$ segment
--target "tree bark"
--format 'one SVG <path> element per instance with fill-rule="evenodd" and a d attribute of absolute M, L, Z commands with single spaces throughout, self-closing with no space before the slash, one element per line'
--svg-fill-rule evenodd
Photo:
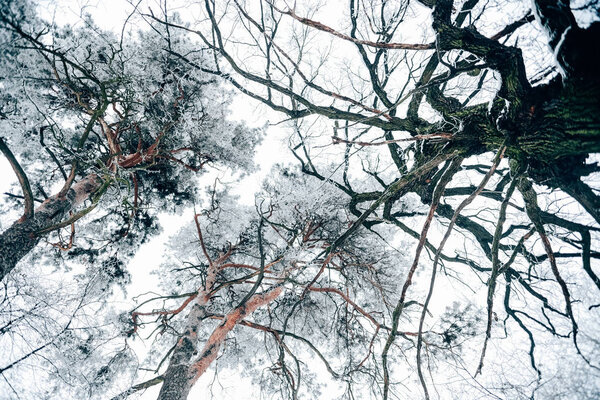
<path fill-rule="evenodd" d="M 52 196 L 42 203 L 35 211 L 33 217 L 16 222 L 0 235 L 0 281 L 13 270 L 17 263 L 37 245 L 42 235 L 37 233 L 42 229 L 50 227 L 62 221 L 65 215 L 89 198 L 101 185 L 101 181 L 96 174 L 91 174 L 72 186 L 64 197 L 57 195 Z"/>
<path fill-rule="evenodd" d="M 532 91 L 531 99 L 528 103 L 528 109 L 518 125 L 522 127 L 519 132 L 515 132 L 518 146 L 529 157 L 538 158 L 543 162 L 550 164 L 558 161 L 564 157 L 580 156 L 600 151 L 600 81 L 588 79 L 575 78 L 565 82 L 560 78 L 545 87 Z"/>
<path fill-rule="evenodd" d="M 186 327 L 183 335 L 178 341 L 164 376 L 164 382 L 157 400 L 186 400 L 192 387 L 217 357 L 219 351 L 228 333 L 247 316 L 253 313 L 256 309 L 273 301 L 282 293 L 283 288 L 279 285 L 265 292 L 253 295 L 246 303 L 241 304 L 231 311 L 215 329 L 205 343 L 202 349 L 199 353 L 196 348 L 198 324 L 206 317 L 204 305 L 208 299 L 203 295 L 199 297 L 197 302 L 188 315 Z M 197 359 L 191 359 L 198 354 Z"/>
<path fill-rule="evenodd" d="M 193 385 L 193 381 L 194 374 L 191 368 L 192 359 L 197 352 L 196 346 L 198 326 L 206 316 L 205 305 L 207 300 L 202 295 L 197 303 L 196 302 L 187 317 L 187 323 L 183 335 L 178 341 L 171 357 L 166 371 L 164 374 L 164 381 L 158 397 L 159 400 L 186 400 Z"/>

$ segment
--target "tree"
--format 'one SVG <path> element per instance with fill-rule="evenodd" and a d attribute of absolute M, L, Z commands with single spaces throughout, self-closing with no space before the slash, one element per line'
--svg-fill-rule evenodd
<path fill-rule="evenodd" d="M 75 232 L 74 223 L 100 204 L 104 214 L 88 224 L 107 233 L 93 233 L 103 246 L 128 237 L 131 246 L 152 232 L 157 209 L 189 204 L 194 192 L 194 178 L 206 164 L 218 164 L 240 169 L 251 169 L 252 151 L 260 133 L 226 121 L 225 114 L 229 96 L 219 79 L 200 71 L 206 57 L 200 52 L 191 54 L 194 69 L 172 56 L 170 52 L 187 53 L 193 50 L 183 36 L 155 26 L 153 31 L 136 33 L 137 37 L 117 36 L 110 32 L 103 32 L 89 20 L 83 28 L 59 28 L 27 14 L 34 6 L 26 2 L 4 3 L 0 17 L 3 39 L 2 76 L 3 93 L 1 119 L 4 139 L 0 139 L 0 149 L 10 162 L 19 180 L 24 201 L 24 214 L 0 235 L 0 278 L 4 278 L 43 238 L 66 227 L 71 227 L 70 239 L 57 247 L 70 251 Z M 61 187 L 54 196 L 45 194 L 60 183 Z M 88 202 L 86 208 L 77 207 Z M 41 203 L 36 209 L 35 200 Z"/>
<path fill-rule="evenodd" d="M 197 50 L 176 31 L 171 36 L 158 25 L 151 31 L 117 34 L 100 29 L 88 17 L 78 26 L 57 26 L 36 16 L 36 3 L 11 1 L 0 4 L 0 123 L 1 127 L 0 148 L 18 177 L 21 192 L 7 193 L 1 204 L 3 231 L 0 235 L 0 278 L 3 284 L 0 305 L 0 331 L 2 396 L 33 398 L 81 398 L 99 396 L 103 387 L 114 379 L 107 369 L 122 367 L 118 377 L 123 377 L 127 368 L 134 369 L 134 354 L 124 341 L 126 329 L 111 303 L 115 287 L 125 288 L 131 279 L 126 265 L 141 245 L 160 232 L 158 214 L 192 205 L 198 193 L 197 179 L 207 168 L 216 166 L 242 171 L 253 170 L 253 148 L 260 139 L 260 132 L 229 121 L 226 117 L 231 95 L 220 79 L 183 65 L 168 52 Z M 202 51 L 191 55 L 198 66 L 207 60 Z M 24 211 L 21 218 L 9 219 L 17 207 Z M 28 384 L 32 375 L 38 377 L 37 385 Z"/>
<path fill-rule="evenodd" d="M 373 373 L 373 343 L 379 331 L 390 330 L 368 309 L 384 307 L 380 301 L 388 296 L 385 280 L 389 258 L 384 254 L 385 242 L 369 235 L 362 235 L 324 257 L 322 251 L 336 239 L 349 222 L 337 196 L 322 196 L 317 182 L 307 183 L 304 177 L 288 171 L 265 186 L 258 211 L 238 206 L 226 192 L 215 193 L 205 209 L 195 215 L 193 224 L 182 230 L 174 239 L 174 254 L 169 258 L 178 262 L 165 264 L 161 270 L 165 295 L 148 297 L 131 313 L 132 327 L 130 334 L 151 339 L 137 330 L 144 325 L 153 324 L 152 332 L 160 336 L 154 338 L 155 354 L 144 363 L 143 370 L 155 372 L 150 379 L 137 384 L 114 398 L 120 399 L 147 387 L 162 383 L 159 399 L 186 399 L 192 387 L 219 356 L 221 364 L 233 366 L 242 364 L 249 374 L 260 377 L 265 367 L 272 372 L 259 378 L 265 394 L 279 393 L 294 398 L 306 393 L 302 364 L 308 364 L 311 357 L 321 363 L 332 377 L 338 379 L 361 380 Z M 233 330 L 237 343 L 226 344 L 226 336 Z M 309 190 L 309 195 L 298 197 L 298 186 Z M 250 339 L 253 343 L 248 349 L 242 343 Z M 367 310 L 362 303 L 369 297 Z"/>

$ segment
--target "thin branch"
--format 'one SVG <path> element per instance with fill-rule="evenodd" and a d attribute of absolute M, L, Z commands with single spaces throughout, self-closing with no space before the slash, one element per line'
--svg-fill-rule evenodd
<path fill-rule="evenodd" d="M 341 143 L 350 144 L 361 146 L 373 146 L 388 145 L 393 143 L 404 142 L 409 142 L 423 140 L 433 140 L 437 139 L 446 140 L 452 140 L 453 135 L 449 133 L 445 133 L 441 132 L 441 133 L 421 135 L 416 135 L 409 138 L 398 139 L 381 141 L 379 142 L 368 142 L 347 140 L 336 136 L 332 136 L 333 143 L 337 144 Z"/>
<path fill-rule="evenodd" d="M 18 222 L 22 222 L 33 217 L 34 213 L 34 200 L 29 180 L 25 172 L 22 168 L 17 160 L 4 141 L 4 139 L 0 137 L 0 150 L 8 160 L 21 186 L 24 199 L 24 211 L 23 215 Z"/>
<path fill-rule="evenodd" d="M 487 307 L 487 318 L 486 333 L 478 367 L 476 371 L 475 376 L 481 373 L 487 346 L 491 334 L 493 311 L 493 299 L 497 277 L 499 274 L 500 267 L 499 256 L 499 246 L 503 230 L 504 223 L 506 219 L 506 211 L 511 198 L 516 188 L 519 179 L 513 179 L 508 189 L 505 197 L 501 205 L 498 219 L 492 245 L 492 272 L 488 284 Z"/>
<path fill-rule="evenodd" d="M 573 337 L 573 342 L 577 352 L 587 364 L 594 368 L 598 369 L 598 367 L 592 364 L 587 357 L 583 355 L 579 347 L 578 340 L 578 326 L 572 309 L 570 292 L 566 283 L 562 277 L 558 269 L 555 256 L 551 245 L 545 230 L 540 214 L 540 209 L 537 202 L 537 196 L 531 184 L 526 177 L 519 178 L 519 189 L 525 201 L 527 213 L 535 228 L 539 235 L 549 260 L 552 272 L 561 289 L 565 303 L 565 311 L 571 321 Z"/>
<path fill-rule="evenodd" d="M 448 168 L 444 172 L 435 188 L 433 197 L 428 215 L 423 226 L 413 262 L 403 286 L 400 297 L 392 315 L 392 326 L 382 353 L 382 364 L 384 375 L 383 400 L 387 399 L 389 390 L 389 370 L 387 364 L 388 353 L 397 333 L 399 319 L 405 306 L 405 300 L 408 289 L 412 283 L 412 279 L 419 263 L 420 255 L 426 243 L 428 232 L 432 221 L 441 198 L 447 185 L 458 170 L 463 159 L 462 157 L 457 157 Z"/>
<path fill-rule="evenodd" d="M 352 37 L 337 31 L 332 28 L 321 23 L 310 19 L 298 16 L 293 9 L 286 11 L 276 8 L 273 3 L 266 1 L 269 5 L 282 14 L 288 15 L 303 24 L 321 31 L 329 33 L 344 40 L 359 44 L 382 49 L 420 50 L 430 50 L 435 49 L 435 43 L 419 44 L 394 43 L 384 42 L 376 42 L 354 38 Z"/>
<path fill-rule="evenodd" d="M 132 394 L 138 391 L 151 387 L 160 383 L 164 381 L 164 377 L 161 375 L 141 383 L 133 386 L 129 389 L 114 397 L 110 400 L 124 400 Z"/>
<path fill-rule="evenodd" d="M 421 364 L 421 352 L 423 340 L 422 335 L 424 322 L 427 312 L 428 306 L 432 296 L 433 292 L 439 259 L 444 246 L 452 231 L 461 211 L 475 199 L 483 190 L 490 179 L 493 175 L 498 165 L 502 159 L 506 150 L 506 145 L 503 145 L 497 153 L 490 169 L 484 177 L 476 190 L 457 207 L 444 236 L 436 253 L 433 263 L 431 279 L 428 294 L 422 312 L 419 324 L 419 331 L 417 343 L 417 369 L 420 381 L 423 388 L 426 400 L 430 399 L 426 383 L 424 377 Z"/>

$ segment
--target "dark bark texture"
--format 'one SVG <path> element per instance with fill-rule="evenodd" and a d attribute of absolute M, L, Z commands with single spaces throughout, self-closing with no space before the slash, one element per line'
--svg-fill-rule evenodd
<path fill-rule="evenodd" d="M 193 360 L 197 353 L 197 329 L 202 320 L 207 317 L 205 307 L 199 304 L 194 304 L 187 318 L 187 322 L 184 333 L 178 341 L 169 362 L 168 368 L 163 375 L 164 381 L 157 400 L 186 400 L 193 385 L 195 372 L 192 368 Z"/>

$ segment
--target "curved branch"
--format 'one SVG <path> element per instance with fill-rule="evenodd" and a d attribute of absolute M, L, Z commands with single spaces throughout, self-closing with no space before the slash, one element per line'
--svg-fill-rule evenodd
<path fill-rule="evenodd" d="M 384 379 L 383 398 L 387 400 L 389 388 L 389 371 L 387 365 L 387 356 L 393 342 L 397 333 L 399 318 L 405 306 L 405 298 L 409 287 L 412 283 L 412 279 L 418 265 L 421 252 L 426 243 L 428 231 L 446 186 L 458 170 L 463 159 L 458 156 L 446 170 L 440 179 L 435 189 L 429 212 L 422 229 L 419 242 L 416 250 L 414 259 L 402 289 L 400 297 L 392 315 L 392 325 L 391 330 L 382 353 L 382 364 L 384 375 Z M 441 253 L 441 249 L 437 250 Z"/>
<path fill-rule="evenodd" d="M 16 158 L 5 143 L 3 138 L 0 137 L 0 150 L 8 160 L 20 184 L 23 193 L 24 203 L 24 211 L 23 216 L 18 220 L 21 222 L 34 217 L 34 201 L 33 196 L 28 178 L 25 172 L 20 165 Z"/>

